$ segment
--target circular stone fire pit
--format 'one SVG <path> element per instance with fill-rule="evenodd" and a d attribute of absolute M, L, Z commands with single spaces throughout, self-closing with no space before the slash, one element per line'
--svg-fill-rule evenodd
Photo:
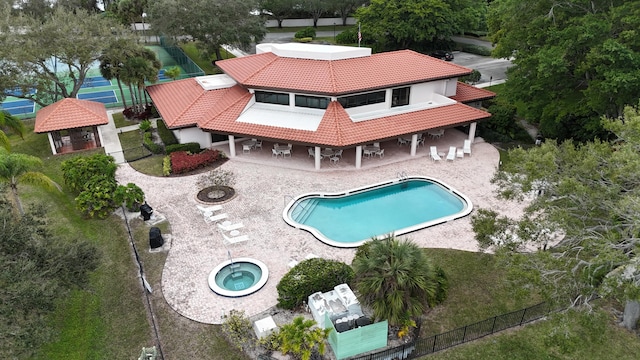
<path fill-rule="evenodd" d="M 207 203 L 218 203 L 225 202 L 231 199 L 235 196 L 235 191 L 232 187 L 226 186 L 210 186 L 199 191 L 197 195 L 197 199 L 202 202 Z"/>

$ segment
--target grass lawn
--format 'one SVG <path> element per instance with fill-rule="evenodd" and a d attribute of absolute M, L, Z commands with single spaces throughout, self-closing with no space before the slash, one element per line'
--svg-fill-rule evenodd
<path fill-rule="evenodd" d="M 519 329 L 510 330 L 463 345 L 446 350 L 436 354 L 423 357 L 422 359 L 441 360 L 491 359 L 496 360 L 529 359 L 533 360 L 544 359 L 572 360 L 577 359 L 587 360 L 614 359 L 625 360 L 637 359 L 640 352 L 640 344 L 636 334 L 629 332 L 614 324 L 609 313 L 601 310 L 597 310 L 591 313 L 571 311 L 553 314 L 546 320 L 527 325 Z"/>
<path fill-rule="evenodd" d="M 200 52 L 196 46 L 195 42 L 186 43 L 180 44 L 181 48 L 188 57 L 192 60 L 208 75 L 216 74 L 220 74 L 222 70 L 220 70 L 212 64 L 212 61 L 215 60 L 215 54 L 207 59 L 201 56 Z M 223 59 L 234 58 L 235 56 L 224 49 L 221 49 L 221 54 Z"/>
<path fill-rule="evenodd" d="M 123 112 L 117 112 L 119 113 L 115 113 L 112 115 L 114 120 L 115 126 L 117 128 L 125 127 L 127 126 L 134 125 L 138 125 L 138 123 L 134 121 L 127 120 L 122 113 Z"/>

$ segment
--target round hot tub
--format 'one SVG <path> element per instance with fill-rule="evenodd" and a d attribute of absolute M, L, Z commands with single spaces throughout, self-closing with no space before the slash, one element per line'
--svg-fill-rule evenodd
<path fill-rule="evenodd" d="M 260 261 L 249 258 L 239 258 L 228 260 L 220 264 L 213 269 L 209 275 L 208 279 L 209 287 L 217 294 L 228 297 L 239 297 L 251 294 L 259 290 L 266 284 L 268 277 L 268 270 L 265 264 Z"/>

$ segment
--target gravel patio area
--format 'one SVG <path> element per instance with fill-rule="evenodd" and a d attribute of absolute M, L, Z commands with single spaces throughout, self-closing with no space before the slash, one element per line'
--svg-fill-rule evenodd
<path fill-rule="evenodd" d="M 222 315 L 233 309 L 242 310 L 250 317 L 263 312 L 277 304 L 276 284 L 289 269 L 288 265 L 292 260 L 301 261 L 309 254 L 350 263 L 356 250 L 329 247 L 306 232 L 288 226 L 282 218 L 282 210 L 290 198 L 309 191 L 341 191 L 382 181 L 397 178 L 399 173 L 432 177 L 444 182 L 466 195 L 473 201 L 474 209 L 489 208 L 501 214 L 516 217 L 522 213 L 522 204 L 500 200 L 495 197 L 495 187 L 490 181 L 499 163 L 499 152 L 492 145 L 475 139 L 472 156 L 450 162 L 432 162 L 422 147 L 415 158 L 405 154 L 387 154 L 382 162 L 374 163 L 375 159 L 363 160 L 368 165 L 359 170 L 342 165 L 338 167 L 325 166 L 321 171 L 315 171 L 306 155 L 291 159 L 269 160 L 267 147 L 264 158 L 240 155 L 226 162 L 221 168 L 232 171 L 236 174 L 236 197 L 222 206 L 232 222 L 242 221 L 245 225 L 241 232 L 249 236 L 250 241 L 225 246 L 215 224 L 207 224 L 197 208 L 196 194 L 199 190 L 195 184 L 199 175 L 165 178 L 147 176 L 137 172 L 127 164 L 119 165 L 116 178 L 121 183 L 133 182 L 142 188 L 150 205 L 171 223 L 172 240 L 162 277 L 162 290 L 167 303 L 183 316 L 202 323 L 218 324 L 222 322 Z M 269 280 L 261 290 L 251 295 L 240 298 L 228 298 L 220 296 L 211 291 L 207 282 L 210 271 L 218 264 L 229 259 L 229 253 L 233 258 L 246 257 L 254 258 L 266 264 L 270 273 Z M 411 233 L 406 236 L 424 248 L 449 248 L 470 251 L 478 251 L 469 216 L 464 218 Z"/>

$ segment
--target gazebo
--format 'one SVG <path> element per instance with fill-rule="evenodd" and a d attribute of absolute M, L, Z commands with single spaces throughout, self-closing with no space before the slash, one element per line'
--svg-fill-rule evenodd
<path fill-rule="evenodd" d="M 108 124 L 109 120 L 104 104 L 97 102 L 72 98 L 66 98 L 43 108 L 37 112 L 34 132 L 39 133 L 48 133 L 48 136 L 53 155 L 60 154 L 89 149 L 97 148 L 102 146 L 101 134 L 98 126 Z"/>

